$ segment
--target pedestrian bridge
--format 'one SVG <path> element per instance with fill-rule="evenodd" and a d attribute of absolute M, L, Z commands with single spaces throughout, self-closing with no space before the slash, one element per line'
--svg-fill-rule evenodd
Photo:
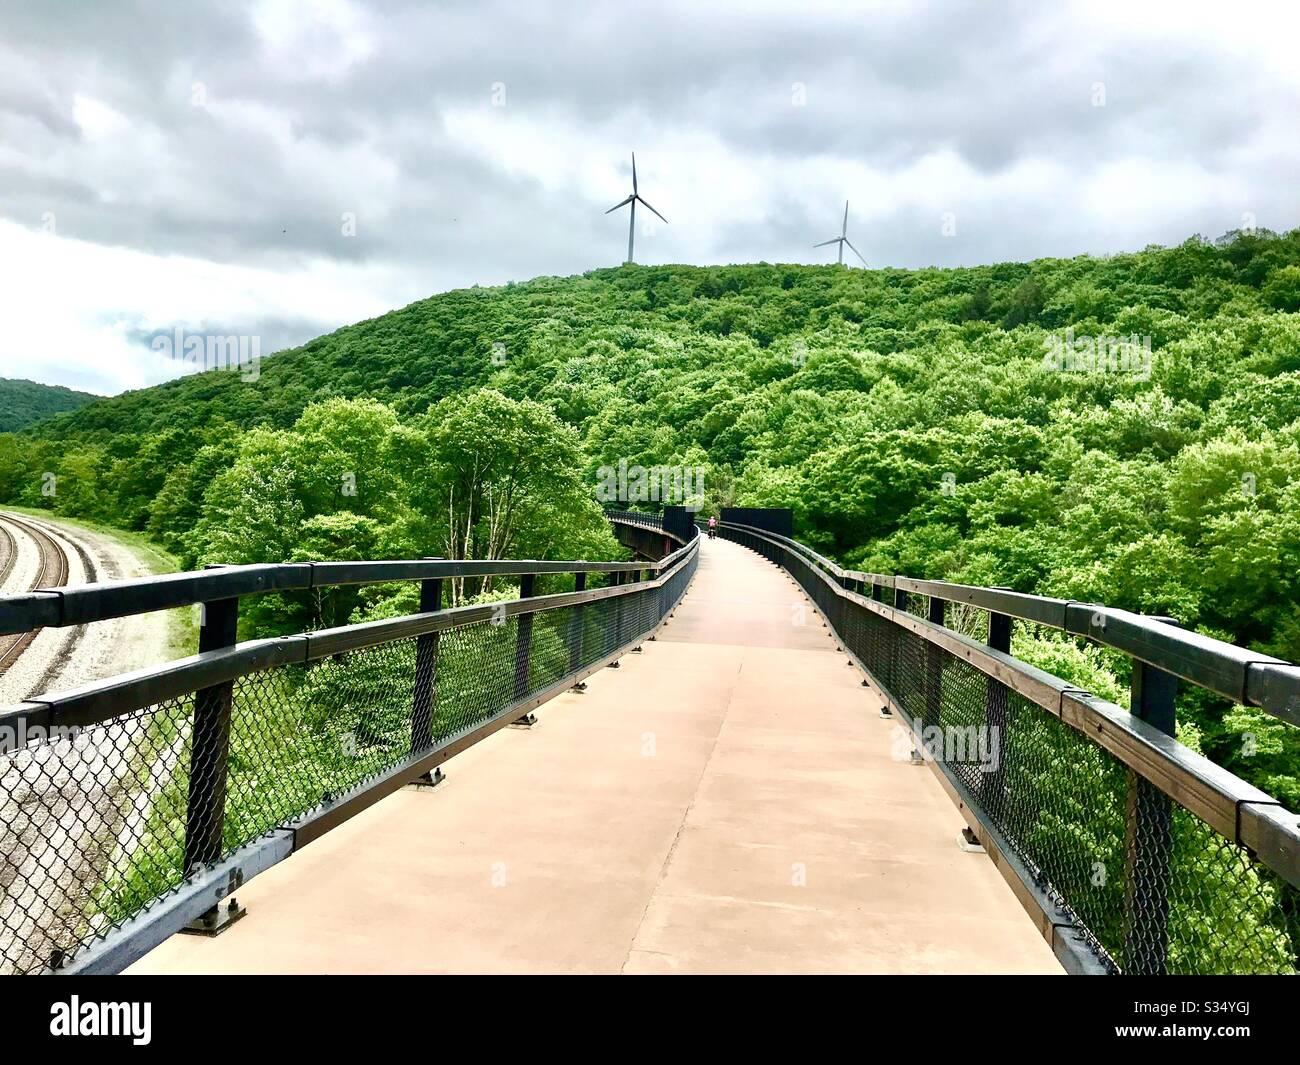
<path fill-rule="evenodd" d="M 215 940 L 176 936 L 133 967 L 143 972 L 749 972 L 753 971 L 956 972 L 1061 971 L 1052 953 L 988 858 L 957 846 L 964 822 L 931 773 L 896 757 L 895 725 L 879 717 L 880 702 L 782 571 L 735 543 L 704 541 L 694 584 L 656 639 L 590 679 L 586 692 L 562 694 L 545 705 L 532 729 L 505 729 L 456 758 L 442 787 L 407 790 L 385 800 L 239 892 L 249 916 Z"/>
<path fill-rule="evenodd" d="M 29 730 L 0 775 L 0 970 L 169 973 L 338 972 L 1294 972 L 1299 924 L 1300 825 L 1280 804 L 1175 742 L 1172 717 L 1178 679 L 1286 716 L 1296 710 L 1297 667 L 1101 606 L 844 570 L 779 533 L 730 522 L 713 541 L 649 515 L 612 516 L 637 563 L 331 563 L 233 568 L 0 601 L 0 634 L 35 616 L 55 625 L 196 601 L 208 604 L 198 657 L 21 705 L 0 716 Z M 420 614 L 241 645 L 234 630 L 240 595 L 419 579 Z M 1119 647 L 1134 658 L 1134 703 L 1127 712 L 1010 656 L 1012 622 Z M 521 576 L 521 597 L 506 603 L 444 609 L 442 582 L 470 569 Z M 80 727 L 78 738 L 30 738 L 36 727 Z"/>

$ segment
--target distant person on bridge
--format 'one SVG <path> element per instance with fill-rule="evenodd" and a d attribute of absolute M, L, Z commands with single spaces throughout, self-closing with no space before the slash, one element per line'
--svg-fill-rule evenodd
<path fill-rule="evenodd" d="M 710 539 L 716 538 L 716 527 L 717 521 L 716 517 L 711 516 L 708 521 L 708 534 Z"/>

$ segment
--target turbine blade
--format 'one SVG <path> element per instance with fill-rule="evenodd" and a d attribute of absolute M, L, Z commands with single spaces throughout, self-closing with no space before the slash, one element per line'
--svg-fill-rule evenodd
<path fill-rule="evenodd" d="M 635 196 L 637 189 L 637 177 L 635 157 L 635 152 L 632 152 L 633 190 Z"/>
<path fill-rule="evenodd" d="M 865 259 L 851 243 L 846 237 L 845 243 L 862 262 L 864 267 L 867 267 L 868 265 Z"/>
<path fill-rule="evenodd" d="M 635 195 L 635 199 L 642 203 L 645 207 L 651 211 L 663 221 L 667 224 L 667 220 L 643 198 L 638 195 Z"/>
<path fill-rule="evenodd" d="M 844 216 L 842 228 L 842 237 L 846 237 L 847 231 L 847 221 L 849 206 L 849 202 L 846 200 Z"/>
<path fill-rule="evenodd" d="M 610 213 L 630 203 L 635 198 L 630 195 L 625 199 L 603 213 Z"/>
<path fill-rule="evenodd" d="M 832 239 L 816 244 L 812 247 L 817 248 L 838 243 L 842 238 L 832 238 Z"/>

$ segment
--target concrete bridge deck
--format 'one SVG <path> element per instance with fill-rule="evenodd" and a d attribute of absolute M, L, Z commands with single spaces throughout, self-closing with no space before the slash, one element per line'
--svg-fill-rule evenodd
<path fill-rule="evenodd" d="M 216 940 L 175 936 L 127 971 L 252 973 L 583 972 L 1060 972 L 1056 959 L 987 857 L 957 847 L 963 822 L 930 770 L 891 758 L 893 724 L 878 717 L 879 696 L 865 688 L 809 605 L 798 625 L 803 595 L 781 571 L 736 544 L 702 542 L 700 567 L 691 590 L 657 641 L 590 679 L 585 695 L 566 694 L 539 708 L 536 729 L 502 731 L 451 761 L 441 789 L 395 793 L 239 891 L 249 915 Z"/>

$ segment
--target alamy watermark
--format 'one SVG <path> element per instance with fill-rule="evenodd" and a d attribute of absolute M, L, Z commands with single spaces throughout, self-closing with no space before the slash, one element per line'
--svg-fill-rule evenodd
<path fill-rule="evenodd" d="M 260 375 L 261 337 L 257 335 L 221 335 L 188 333 L 178 326 L 171 334 L 157 334 L 151 342 L 152 350 L 169 359 L 186 363 L 200 370 L 239 370 L 242 381 L 255 382 Z"/>
<path fill-rule="evenodd" d="M 0 754 L 8 755 L 22 750 L 46 747 L 57 747 L 61 755 L 77 750 L 84 750 L 90 746 L 89 736 L 78 726 L 28 724 L 26 717 L 19 716 L 0 726 Z"/>
<path fill-rule="evenodd" d="M 626 459 L 620 459 L 617 465 L 602 465 L 597 472 L 597 498 L 601 503 L 621 502 L 632 503 L 653 502 L 697 508 L 703 504 L 706 471 L 704 467 L 657 465 L 653 466 L 629 465 Z"/>
<path fill-rule="evenodd" d="M 1042 366 L 1046 370 L 1070 373 L 1119 373 L 1130 374 L 1140 379 L 1146 379 L 1150 377 L 1152 340 L 1150 336 L 1103 336 L 1075 335 L 1072 326 L 1061 336 L 1052 334 L 1044 338 L 1043 345 L 1045 349 Z"/>
<path fill-rule="evenodd" d="M 895 761 L 910 761 L 914 752 L 927 761 L 936 761 L 946 764 L 975 764 L 983 773 L 994 773 L 999 769 L 1001 760 L 1000 730 L 998 726 L 950 726 L 926 725 L 911 729 L 895 725 L 891 738 L 891 755 Z"/>
<path fill-rule="evenodd" d="M 130 1038 L 133 1045 L 146 1046 L 151 1043 L 152 1019 L 152 1002 L 130 1001 L 84 1001 L 74 993 L 68 1001 L 57 1001 L 51 1004 L 49 1031 L 52 1037 L 91 1037 Z"/>

